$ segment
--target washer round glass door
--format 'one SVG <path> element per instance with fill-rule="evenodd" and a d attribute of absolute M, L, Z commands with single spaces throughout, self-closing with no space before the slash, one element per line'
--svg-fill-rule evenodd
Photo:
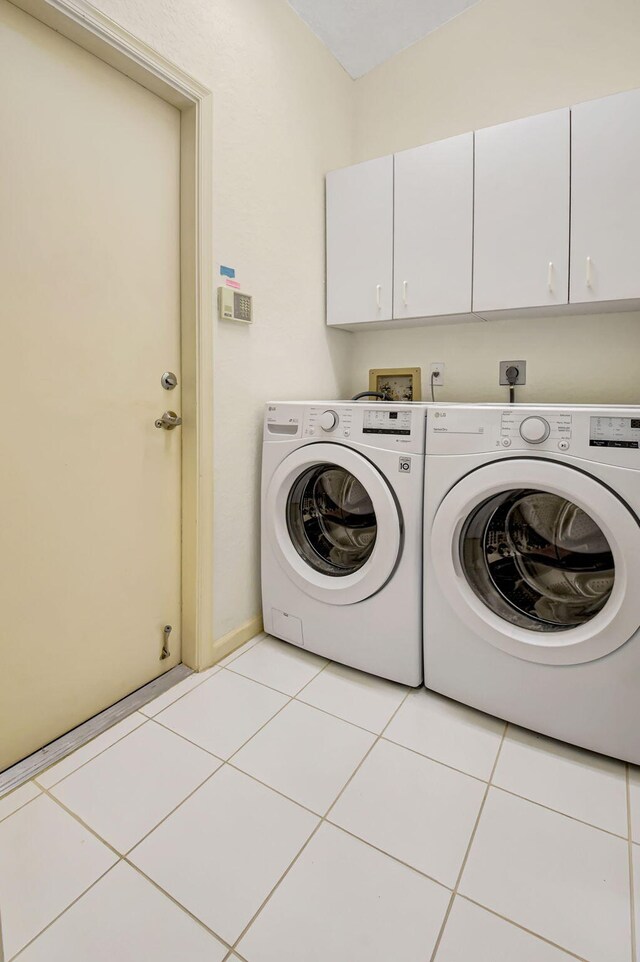
<path fill-rule="evenodd" d="M 509 623 L 540 632 L 564 631 L 589 622 L 606 604 L 611 594 L 615 578 L 615 565 L 610 545 L 596 521 L 575 503 L 554 493 L 533 489 L 516 489 L 497 494 L 487 499 L 471 512 L 462 530 L 460 541 L 461 564 L 468 583 L 483 603 Z"/>
<path fill-rule="evenodd" d="M 575 664 L 601 657 L 625 643 L 640 626 L 640 597 L 628 585 L 633 583 L 630 573 L 640 561 L 640 529 L 637 519 L 620 499 L 591 476 L 556 462 L 523 458 L 491 463 L 464 477 L 444 498 L 434 520 L 431 543 L 434 566 L 442 590 L 466 623 L 496 647 L 525 659 L 550 664 Z"/>
<path fill-rule="evenodd" d="M 335 577 L 345 577 L 358 571 L 368 560 L 374 549 L 377 531 L 376 516 L 372 501 L 363 484 L 347 468 L 328 462 L 310 467 L 300 475 L 290 492 L 287 504 L 287 524 L 290 537 L 301 558 L 317 571 Z"/>
<path fill-rule="evenodd" d="M 337 443 L 312 443 L 291 453 L 276 469 L 267 490 L 264 506 L 267 533 L 276 556 L 289 577 L 310 596 L 334 604 L 351 604 L 368 598 L 386 584 L 398 561 L 402 543 L 402 522 L 398 506 L 388 483 L 382 474 L 371 462 L 354 450 Z"/>

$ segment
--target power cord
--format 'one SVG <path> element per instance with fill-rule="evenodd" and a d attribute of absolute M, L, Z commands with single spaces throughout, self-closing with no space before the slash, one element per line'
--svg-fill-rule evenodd
<path fill-rule="evenodd" d="M 433 371 L 430 378 L 431 400 L 433 402 L 435 402 L 435 394 L 434 389 L 435 385 L 435 381 L 440 375 L 440 371 Z"/>
<path fill-rule="evenodd" d="M 509 403 L 511 404 L 515 403 L 515 388 L 519 374 L 519 368 L 512 364 L 511 366 L 507 367 L 505 373 L 509 386 Z"/>

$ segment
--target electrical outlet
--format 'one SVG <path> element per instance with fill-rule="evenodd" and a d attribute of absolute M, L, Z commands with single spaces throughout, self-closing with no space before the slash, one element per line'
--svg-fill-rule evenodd
<path fill-rule="evenodd" d="M 499 384 L 508 386 L 510 382 L 507 376 L 506 372 L 508 368 L 513 367 L 517 368 L 518 373 L 516 379 L 513 383 L 516 385 L 526 385 L 526 360 L 512 360 L 510 361 L 501 361 L 499 364 Z"/>
<path fill-rule="evenodd" d="M 430 365 L 430 375 L 433 379 L 434 386 L 441 386 L 444 382 L 444 372 L 445 366 L 444 362 L 435 362 Z"/>

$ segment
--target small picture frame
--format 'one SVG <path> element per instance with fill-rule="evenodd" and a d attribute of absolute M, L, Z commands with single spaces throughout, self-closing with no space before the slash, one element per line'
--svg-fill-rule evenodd
<path fill-rule="evenodd" d="M 369 390 L 383 392 L 393 401 L 404 403 L 421 400 L 421 368 L 413 367 L 409 368 L 387 369 L 369 369 Z"/>

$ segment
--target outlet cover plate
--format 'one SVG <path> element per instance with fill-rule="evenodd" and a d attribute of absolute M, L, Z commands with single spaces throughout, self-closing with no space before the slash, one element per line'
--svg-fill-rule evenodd
<path fill-rule="evenodd" d="M 518 377 L 515 383 L 517 385 L 526 385 L 526 360 L 508 360 L 499 362 L 499 384 L 502 385 L 508 386 L 509 382 L 506 376 L 506 371 L 510 366 L 514 366 L 518 368 Z"/>
<path fill-rule="evenodd" d="M 438 376 L 433 379 L 434 386 L 439 386 L 444 384 L 444 372 L 445 366 L 444 362 L 433 362 L 430 366 L 430 376 L 437 374 Z"/>

